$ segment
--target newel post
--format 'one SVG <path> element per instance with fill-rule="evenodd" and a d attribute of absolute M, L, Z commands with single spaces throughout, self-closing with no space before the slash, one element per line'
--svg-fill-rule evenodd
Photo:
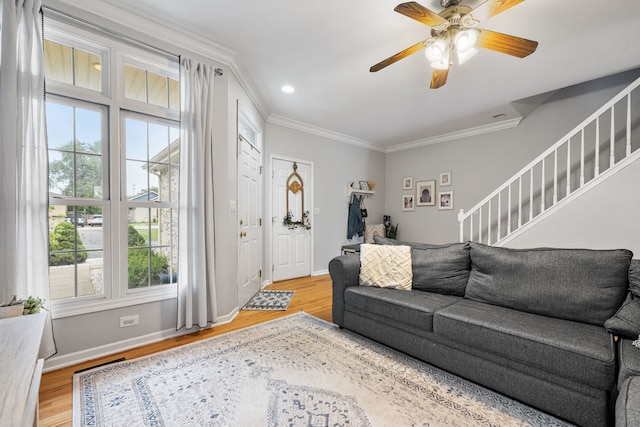
<path fill-rule="evenodd" d="M 459 228 L 459 242 L 462 243 L 464 242 L 464 210 L 460 209 L 458 214 Z"/>

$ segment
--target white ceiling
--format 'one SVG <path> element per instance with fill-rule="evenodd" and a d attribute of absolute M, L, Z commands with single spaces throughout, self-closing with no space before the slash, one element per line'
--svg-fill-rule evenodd
<path fill-rule="evenodd" d="M 392 10 L 401 0 L 249 0 L 108 0 L 112 4 L 153 16 L 235 51 L 242 73 L 260 93 L 266 111 L 273 120 L 293 120 L 350 137 L 385 149 L 497 122 L 492 116 L 504 112 L 507 116 L 498 120 L 512 120 L 520 114 L 511 106 L 514 102 L 578 83 L 640 67 L 640 0 L 528 0 L 491 19 L 481 22 L 480 27 L 539 41 L 538 50 L 527 58 L 520 59 L 484 49 L 462 66 L 454 66 L 444 87 L 436 90 L 428 89 L 432 71 L 421 51 L 374 74 L 368 71 L 370 66 L 428 37 L 431 30 L 427 27 Z M 436 12 L 443 10 L 438 0 L 422 0 L 421 4 Z M 285 84 L 294 85 L 295 93 L 286 96 L 280 89 Z M 475 5 L 482 0 L 463 0 L 462 4 Z"/>

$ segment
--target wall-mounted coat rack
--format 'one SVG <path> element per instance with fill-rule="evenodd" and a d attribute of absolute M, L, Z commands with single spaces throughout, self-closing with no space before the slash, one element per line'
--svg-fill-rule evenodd
<path fill-rule="evenodd" d="M 375 190 L 363 190 L 359 188 L 354 188 L 351 184 L 347 184 L 347 192 L 348 200 L 350 203 L 352 195 L 355 194 L 359 196 L 368 197 L 373 197 L 375 194 Z"/>

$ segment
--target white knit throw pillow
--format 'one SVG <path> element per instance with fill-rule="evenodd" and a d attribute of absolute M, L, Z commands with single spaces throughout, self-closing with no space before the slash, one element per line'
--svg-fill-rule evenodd
<path fill-rule="evenodd" d="M 361 244 L 360 249 L 360 259 L 361 265 L 359 279 L 360 286 L 370 286 L 406 290 L 410 290 L 412 285 L 412 273 L 411 250 L 410 246 L 396 245 Z"/>

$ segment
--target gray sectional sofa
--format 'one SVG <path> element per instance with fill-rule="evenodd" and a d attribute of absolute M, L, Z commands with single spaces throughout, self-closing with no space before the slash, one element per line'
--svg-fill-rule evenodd
<path fill-rule="evenodd" d="M 525 250 L 493 247 L 471 242 L 442 245 L 406 243 L 376 236 L 376 244 L 410 246 L 412 279 L 411 290 L 360 285 L 360 256 L 356 254 L 336 257 L 328 265 L 333 284 L 333 320 L 336 324 L 578 425 L 596 426 L 617 425 L 640 425 L 640 350 L 632 345 L 633 333 L 637 333 L 634 314 L 619 317 L 618 312 L 625 304 L 640 304 L 640 261 L 633 260 L 629 250 L 601 250 L 541 248 Z M 627 338 L 613 339 L 618 327 Z M 630 278 L 638 294 L 630 293 Z"/>

